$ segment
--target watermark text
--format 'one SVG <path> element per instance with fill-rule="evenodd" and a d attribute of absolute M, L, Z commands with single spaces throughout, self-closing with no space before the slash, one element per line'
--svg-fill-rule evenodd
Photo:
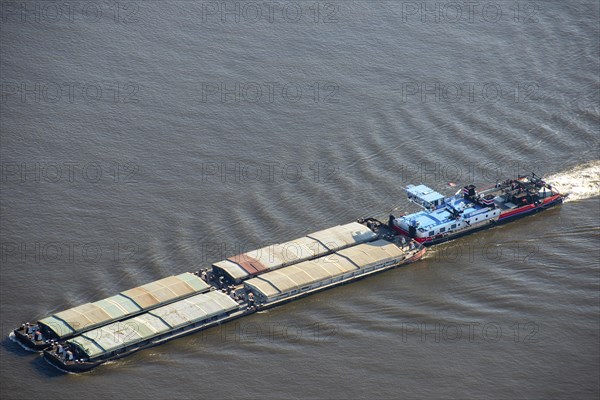
<path fill-rule="evenodd" d="M 64 265 L 69 264 L 96 263 L 110 260 L 117 263 L 129 261 L 135 259 L 139 254 L 139 247 L 137 243 L 131 242 L 111 242 L 107 243 L 91 242 L 82 242 L 74 240 L 70 241 L 33 241 L 29 242 L 5 241 L 0 243 L 0 258 L 3 263 L 12 262 L 32 262 L 36 264 L 57 264 Z"/>
<path fill-rule="evenodd" d="M 6 162 L 0 163 L 0 182 L 4 184 L 51 183 L 76 183 L 81 182 L 94 184 L 103 182 L 132 184 L 138 182 L 137 178 L 140 168 L 137 163 L 129 162 L 119 162 L 115 161 L 107 163 L 103 163 L 98 161 L 84 162 L 74 161 L 52 162 L 33 162 Z"/>
<path fill-rule="evenodd" d="M 0 19 L 1 23 L 44 24 L 74 23 L 79 22 L 89 23 L 112 22 L 116 24 L 134 24 L 140 22 L 140 9 L 139 2 L 115 0 L 94 1 L 78 0 L 72 1 L 1 1 L 0 6 Z"/>
<path fill-rule="evenodd" d="M 116 103 L 137 103 L 140 101 L 139 97 L 140 87 L 137 83 L 131 82 L 114 82 L 110 83 L 88 82 L 28 82 L 2 81 L 0 84 L 0 102 L 10 104 L 14 103 L 31 104 L 43 104 L 68 103 L 72 104 L 80 102 L 93 102 L 106 101 Z"/>

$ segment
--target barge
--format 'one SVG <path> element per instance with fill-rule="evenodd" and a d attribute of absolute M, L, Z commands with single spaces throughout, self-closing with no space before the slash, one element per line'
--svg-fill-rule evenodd
<path fill-rule="evenodd" d="M 91 303 L 87 303 L 52 315 L 42 319 L 33 324 L 28 322 L 12 332 L 11 338 L 16 341 L 27 350 L 40 351 L 48 347 L 51 341 L 66 340 L 96 327 L 144 313 L 155 308 L 196 294 L 205 292 L 210 289 L 210 285 L 192 273 L 187 272 L 176 276 L 171 276 L 134 288 L 122 292 L 116 295 Z"/>
<path fill-rule="evenodd" d="M 429 246 L 445 242 L 469 234 L 546 210 L 562 203 L 568 194 L 562 194 L 553 186 L 533 173 L 518 178 L 497 182 L 495 186 L 478 191 L 475 185 L 469 185 L 448 198 L 424 185 L 409 185 L 406 189 L 408 199 L 423 208 L 422 211 L 398 217 L 390 216 L 390 225 L 400 233 L 406 235 L 424 245 Z"/>
<path fill-rule="evenodd" d="M 105 362 L 123 357 L 139 350 L 153 346 L 196 332 L 336 286 L 348 283 L 380 272 L 416 261 L 424 255 L 425 247 L 396 232 L 388 226 L 375 219 L 367 219 L 309 234 L 293 241 L 277 244 L 228 258 L 199 271 L 167 278 L 123 292 L 116 296 L 57 313 L 38 321 L 35 325 L 27 324 L 15 330 L 11 336 L 25 347 L 43 351 L 44 360 L 62 371 L 75 373 L 87 371 Z"/>

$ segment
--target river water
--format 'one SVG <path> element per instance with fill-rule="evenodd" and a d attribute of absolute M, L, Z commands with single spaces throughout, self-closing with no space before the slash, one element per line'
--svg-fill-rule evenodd
<path fill-rule="evenodd" d="M 599 4 L 584 1 L 488 2 L 301 1 L 259 2 L 166 0 L 102 2 L 2 1 L 1 54 L 1 317 L 3 337 L 19 324 L 170 275 L 199 269 L 225 257 L 366 216 L 386 217 L 415 209 L 404 199 L 403 186 L 424 183 L 448 195 L 467 183 L 483 185 L 533 171 L 573 194 L 565 204 L 542 214 L 434 247 L 417 263 L 310 297 L 111 362 L 83 375 L 64 375 L 7 339 L 0 348 L 2 399 L 291 398 L 351 399 L 358 398 L 598 398 L 600 363 L 599 336 L 599 58 Z"/>

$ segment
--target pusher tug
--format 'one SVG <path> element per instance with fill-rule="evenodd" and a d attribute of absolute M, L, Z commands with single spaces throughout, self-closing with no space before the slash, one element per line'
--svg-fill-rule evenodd
<path fill-rule="evenodd" d="M 568 195 L 559 193 L 557 189 L 533 173 L 529 176 L 524 176 L 499 182 L 493 187 L 478 192 L 475 185 L 468 185 L 454 195 L 446 198 L 441 194 L 424 185 L 409 185 L 406 189 L 408 199 L 422 207 L 422 211 L 398 217 L 390 216 L 390 224 L 394 229 L 426 246 L 434 245 L 485 229 L 545 210 L 562 203 Z"/>

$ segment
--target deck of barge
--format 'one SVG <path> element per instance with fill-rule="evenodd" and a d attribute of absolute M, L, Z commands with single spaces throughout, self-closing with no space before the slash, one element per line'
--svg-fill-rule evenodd
<path fill-rule="evenodd" d="M 108 360 L 122 357 L 135 351 L 226 322 L 260 310 L 272 307 L 315 292 L 339 285 L 416 260 L 423 254 L 424 250 L 419 244 L 396 232 L 388 226 L 374 219 L 367 219 L 307 235 L 296 242 L 285 242 L 296 246 L 304 253 L 289 260 L 283 258 L 283 244 L 274 245 L 276 258 L 270 259 L 259 253 L 250 255 L 250 263 L 240 255 L 184 276 L 187 281 L 194 282 L 193 290 L 170 294 L 160 302 L 159 293 L 134 289 L 119 294 L 136 305 L 145 305 L 131 312 L 115 303 L 115 299 L 111 298 L 56 314 L 43 320 L 56 319 L 64 323 L 65 316 L 91 319 L 95 317 L 97 321 L 86 329 L 76 329 L 76 324 L 67 322 L 67 334 L 45 343 L 44 358 L 53 366 L 69 372 L 81 372 L 92 368 Z M 113 310 L 115 317 L 94 315 L 98 305 L 115 306 L 120 314 Z M 306 252 L 311 243 L 320 245 L 316 251 Z M 143 286 L 150 289 L 154 282 Z"/>

